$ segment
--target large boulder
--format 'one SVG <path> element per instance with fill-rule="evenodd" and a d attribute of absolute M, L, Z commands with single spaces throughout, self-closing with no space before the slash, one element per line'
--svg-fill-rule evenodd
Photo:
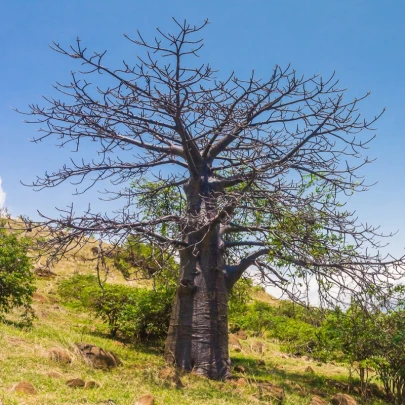
<path fill-rule="evenodd" d="M 107 369 L 114 368 L 122 364 L 118 357 L 112 352 L 103 349 L 94 345 L 86 343 L 77 343 L 76 345 L 82 357 L 93 367 L 97 369 Z"/>

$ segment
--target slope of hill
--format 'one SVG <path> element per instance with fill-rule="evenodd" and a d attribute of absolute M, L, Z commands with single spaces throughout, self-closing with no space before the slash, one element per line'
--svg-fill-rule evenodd
<path fill-rule="evenodd" d="M 48 277 L 37 276 L 37 291 L 34 296 L 34 307 L 37 318 L 32 328 L 26 330 L 16 327 L 12 322 L 0 324 L 0 404 L 6 405 L 97 404 L 135 405 L 139 397 L 148 393 L 154 396 L 154 405 L 255 404 L 276 404 L 295 405 L 322 404 L 322 402 L 312 402 L 314 395 L 327 403 L 334 394 L 350 390 L 347 369 L 338 365 L 319 363 L 307 357 L 293 357 L 281 352 L 278 342 L 253 337 L 230 335 L 230 345 L 234 379 L 225 382 L 211 381 L 192 374 L 180 375 L 173 369 L 165 366 L 160 348 L 152 348 L 139 345 L 126 345 L 101 333 L 102 323 L 87 314 L 69 308 L 62 303 L 57 293 L 58 282 L 76 272 L 86 274 L 94 271 L 94 257 L 89 246 L 75 256 L 63 260 L 52 270 L 55 274 Z M 92 344 L 115 353 L 122 362 L 121 366 L 108 370 L 93 369 L 81 356 L 75 344 L 84 342 Z M 73 388 L 66 383 L 76 377 L 88 383 L 86 387 Z M 31 392 L 20 393 L 17 387 L 20 382 L 32 383 Z M 112 271 L 110 275 L 110 282 L 124 283 L 122 276 Z M 257 299 L 274 303 L 274 299 L 259 291 Z M 383 404 L 382 400 L 374 400 L 374 404 Z"/>

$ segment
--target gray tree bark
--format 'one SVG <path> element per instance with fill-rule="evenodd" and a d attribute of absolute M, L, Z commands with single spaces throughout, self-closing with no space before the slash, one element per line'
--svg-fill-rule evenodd
<path fill-rule="evenodd" d="M 181 273 L 172 313 L 165 351 L 165 360 L 184 370 L 207 376 L 212 379 L 223 379 L 230 376 L 230 361 L 228 347 L 228 297 L 224 259 L 223 245 L 219 230 L 219 224 L 208 230 L 204 229 L 200 232 L 193 232 L 196 221 L 200 222 L 206 219 L 212 219 L 216 212 L 213 196 L 216 192 L 213 187 L 214 182 L 209 182 L 206 175 L 198 186 L 191 181 L 185 188 L 188 204 L 189 225 L 184 229 L 184 237 L 189 246 L 180 251 L 180 261 Z"/>

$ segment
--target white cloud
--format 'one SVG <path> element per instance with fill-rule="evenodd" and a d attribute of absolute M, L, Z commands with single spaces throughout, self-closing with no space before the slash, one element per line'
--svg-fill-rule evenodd
<path fill-rule="evenodd" d="M 4 208 L 5 204 L 6 194 L 3 189 L 2 186 L 2 179 L 0 176 L 0 209 Z"/>

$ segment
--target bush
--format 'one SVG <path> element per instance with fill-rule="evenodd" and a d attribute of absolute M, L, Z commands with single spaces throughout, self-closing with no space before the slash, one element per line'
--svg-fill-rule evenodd
<path fill-rule="evenodd" d="M 291 306 L 280 302 L 279 308 L 260 301 L 247 302 L 238 301 L 230 307 L 230 328 L 232 332 L 241 329 L 248 331 L 255 335 L 269 337 L 277 339 L 282 343 L 282 348 L 291 353 L 297 354 L 312 353 L 317 341 L 316 336 L 316 328 L 312 325 L 299 318 L 305 319 L 309 316 L 304 308 L 298 308 L 292 313 Z"/>
<path fill-rule="evenodd" d="M 33 311 L 31 307 L 32 299 L 32 295 L 35 290 L 34 281 L 34 277 L 31 271 L 31 262 L 27 254 L 29 243 L 29 238 L 20 238 L 14 233 L 10 233 L 0 228 L 0 320 L 4 320 L 4 315 L 8 313 L 15 308 L 23 308 L 23 319 L 26 324 L 31 324 L 33 317 Z"/>
<path fill-rule="evenodd" d="M 62 298 L 76 308 L 82 308 L 92 311 L 108 325 L 110 335 L 128 341 L 159 341 L 166 337 L 170 319 L 174 290 L 166 289 L 157 291 L 120 285 L 105 284 L 101 290 L 96 276 L 90 275 L 76 275 L 66 280 L 62 281 L 59 287 L 59 292 Z"/>

